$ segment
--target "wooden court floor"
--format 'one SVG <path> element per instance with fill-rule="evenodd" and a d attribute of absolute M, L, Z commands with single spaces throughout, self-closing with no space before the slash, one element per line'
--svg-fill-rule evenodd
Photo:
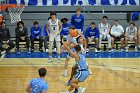
<path fill-rule="evenodd" d="M 93 75 L 89 76 L 87 80 L 81 83 L 80 85 L 87 88 L 87 89 L 86 93 L 140 93 L 140 58 L 132 58 L 134 59 L 128 58 L 99 58 L 93 59 L 89 58 L 87 60 L 93 73 Z M 58 64 L 55 58 L 53 63 L 47 63 L 47 59 L 43 58 L 26 58 L 22 59 L 14 58 L 2 58 L 0 62 L 0 93 L 26 93 L 25 88 L 29 81 L 33 78 L 38 77 L 38 73 L 37 72 L 38 68 L 42 67 L 46 67 L 48 71 L 47 75 L 45 78 L 49 85 L 49 88 L 47 93 L 56 93 L 58 92 L 67 90 L 69 88 L 66 84 L 70 76 L 70 72 L 66 78 L 61 75 L 63 71 L 64 59 L 62 59 L 62 62 Z M 72 59 L 69 64 L 69 73 L 74 62 L 74 59 Z"/>

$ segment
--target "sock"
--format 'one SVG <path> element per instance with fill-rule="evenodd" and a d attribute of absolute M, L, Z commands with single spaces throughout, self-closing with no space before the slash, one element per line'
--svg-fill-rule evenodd
<path fill-rule="evenodd" d="M 58 59 L 60 59 L 60 55 L 59 54 Z"/>
<path fill-rule="evenodd" d="M 66 93 L 70 93 L 67 89 Z"/>

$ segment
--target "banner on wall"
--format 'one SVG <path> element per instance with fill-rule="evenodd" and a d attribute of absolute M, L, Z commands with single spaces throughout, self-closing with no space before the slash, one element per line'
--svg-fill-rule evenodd
<path fill-rule="evenodd" d="M 28 5 L 43 6 L 55 6 L 53 5 L 58 6 L 64 6 L 79 5 L 140 5 L 140 0 L 9 0 L 9 3 L 12 4 L 23 4 Z"/>

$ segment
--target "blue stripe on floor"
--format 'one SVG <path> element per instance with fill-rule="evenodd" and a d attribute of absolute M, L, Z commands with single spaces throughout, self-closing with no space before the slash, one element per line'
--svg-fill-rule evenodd
<path fill-rule="evenodd" d="M 107 52 L 103 52 L 97 53 L 93 52 L 89 52 L 88 54 L 87 52 L 87 58 L 140 58 L 140 52 L 110 52 L 112 53 Z M 25 53 L 27 52 L 23 52 L 19 55 L 18 55 L 15 53 L 10 53 L 5 55 L 5 58 L 48 58 L 49 56 L 49 54 L 44 52 L 34 52 L 30 54 Z M 61 53 L 61 58 L 66 58 L 67 54 L 67 52 L 63 52 L 65 53 Z M 54 59 L 55 58 L 57 57 L 57 53 L 53 53 L 52 55 Z"/>

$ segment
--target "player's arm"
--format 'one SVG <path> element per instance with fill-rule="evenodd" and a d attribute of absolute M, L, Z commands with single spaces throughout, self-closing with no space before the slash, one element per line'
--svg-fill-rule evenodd
<path fill-rule="evenodd" d="M 76 60 L 77 61 L 79 61 L 79 56 L 75 53 L 70 50 L 69 46 L 67 46 L 67 45 L 62 38 L 62 42 L 65 48 Z"/>
<path fill-rule="evenodd" d="M 59 27 L 59 31 L 61 34 L 62 28 L 62 24 L 59 20 L 58 23 Z"/>
<path fill-rule="evenodd" d="M 48 84 L 46 85 L 44 85 L 42 89 L 42 93 L 47 93 L 48 88 Z"/>
<path fill-rule="evenodd" d="M 109 34 L 111 29 L 111 25 L 109 23 L 107 34 Z"/>
<path fill-rule="evenodd" d="M 98 24 L 99 33 L 102 34 L 101 27 L 101 26 L 102 25 Z"/>
<path fill-rule="evenodd" d="M 49 22 L 47 22 L 46 27 L 46 31 L 48 35 L 49 37 L 50 35 L 48 28 L 50 27 Z"/>
<path fill-rule="evenodd" d="M 29 83 L 26 88 L 26 92 L 30 93 L 30 92 L 31 87 Z"/>
<path fill-rule="evenodd" d="M 82 33 L 79 33 L 79 35 L 83 38 L 84 42 L 84 46 L 86 49 L 87 45 L 86 38 L 84 37 Z"/>

